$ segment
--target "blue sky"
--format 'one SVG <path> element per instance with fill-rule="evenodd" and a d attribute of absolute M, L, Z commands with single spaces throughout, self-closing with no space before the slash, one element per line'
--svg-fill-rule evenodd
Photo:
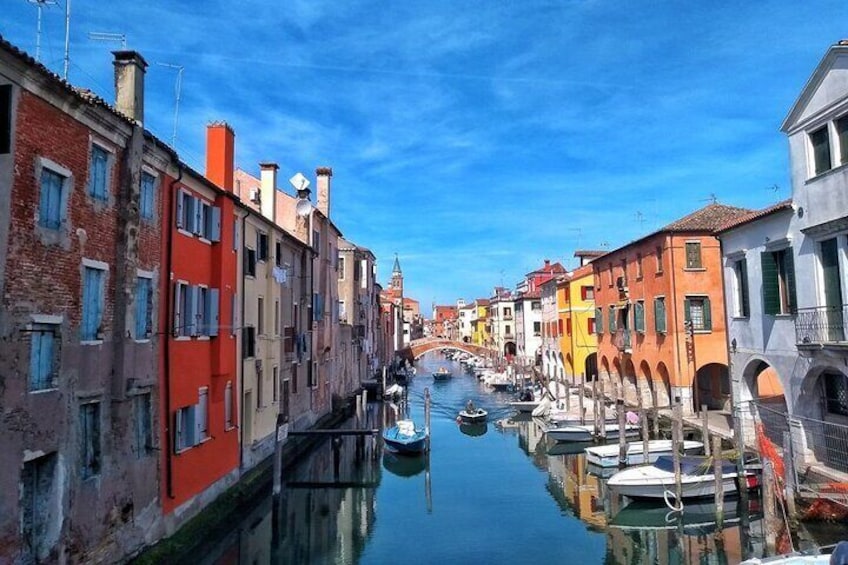
<path fill-rule="evenodd" d="M 119 44 L 91 41 L 88 32 L 121 33 L 148 61 L 145 126 L 167 142 L 172 136 L 176 72 L 158 62 L 184 66 L 177 148 L 189 164 L 203 171 L 206 123 L 224 119 L 236 129 L 236 161 L 241 168 L 256 174 L 258 161 L 277 161 L 283 180 L 301 170 L 312 179 L 316 165 L 334 168 L 331 215 L 346 237 L 378 255 L 380 282 L 387 284 L 395 252 L 399 254 L 408 295 L 420 300 L 426 315 L 430 304 L 489 296 L 496 285 L 512 286 L 547 258 L 573 268 L 575 248 L 618 247 L 708 203 L 713 195 L 724 204 L 757 208 L 790 196 L 787 142 L 778 127 L 828 46 L 848 35 L 848 5 L 843 1 L 698 2 L 583 0 L 493 0 L 401 2 L 344 0 L 234 1 L 176 2 L 172 0 L 72 0 L 70 81 L 113 101 L 111 51 Z M 25 0 L 4 0 L 0 35 L 35 55 L 36 8 Z M 61 74 L 65 0 L 44 10 L 41 59 Z"/>

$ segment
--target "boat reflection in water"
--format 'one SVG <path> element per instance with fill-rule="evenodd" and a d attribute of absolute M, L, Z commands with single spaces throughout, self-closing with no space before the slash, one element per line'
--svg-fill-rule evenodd
<path fill-rule="evenodd" d="M 388 451 L 384 451 L 382 460 L 383 466 L 386 470 L 395 475 L 401 477 L 412 477 L 419 474 L 426 469 L 426 455 L 401 455 Z"/>
<path fill-rule="evenodd" d="M 459 428 L 462 433 L 468 436 L 474 437 L 478 437 L 484 435 L 488 430 L 488 426 L 485 422 L 483 423 L 477 423 L 471 424 L 463 423 L 459 424 Z"/>

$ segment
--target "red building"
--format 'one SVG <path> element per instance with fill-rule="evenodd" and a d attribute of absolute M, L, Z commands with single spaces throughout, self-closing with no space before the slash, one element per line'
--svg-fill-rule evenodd
<path fill-rule="evenodd" d="M 435 337 L 443 337 L 449 339 L 458 339 L 458 330 L 457 323 L 458 311 L 456 306 L 444 305 L 433 305 L 433 333 Z"/>
<path fill-rule="evenodd" d="M 162 182 L 165 206 L 162 218 L 168 226 L 163 241 L 164 272 L 171 274 L 162 280 L 159 331 L 167 337 L 161 361 L 162 419 L 162 506 L 166 515 L 188 504 L 213 497 L 237 480 L 239 468 L 237 342 L 238 328 L 234 325 L 233 310 L 239 305 L 238 286 L 235 197 L 233 193 L 233 131 L 224 124 L 212 124 L 207 131 L 207 178 L 181 163 L 176 177 Z"/>

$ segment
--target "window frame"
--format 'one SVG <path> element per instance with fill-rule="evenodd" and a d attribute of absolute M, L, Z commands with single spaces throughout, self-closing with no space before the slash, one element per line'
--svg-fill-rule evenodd
<path fill-rule="evenodd" d="M 703 270 L 703 265 L 702 246 L 701 241 L 693 240 L 685 242 L 684 246 L 685 252 L 685 270 Z"/>
<path fill-rule="evenodd" d="M 814 129 L 810 130 L 807 134 L 807 140 L 810 153 L 809 163 L 810 169 L 810 178 L 824 174 L 833 169 L 833 153 L 828 122 Z M 816 137 L 822 134 L 821 139 L 825 143 L 818 146 Z M 820 147 L 826 150 L 826 154 L 817 152 Z"/>
<path fill-rule="evenodd" d="M 79 406 L 79 425 L 80 467 L 81 479 L 85 481 L 99 476 L 102 470 L 102 418 L 101 401 L 97 399 L 82 401 Z M 94 412 L 91 418 L 91 428 L 89 429 L 87 413 L 90 409 Z"/>
<path fill-rule="evenodd" d="M 70 170 L 45 157 L 40 157 L 38 171 L 39 200 L 37 225 L 40 229 L 49 231 L 51 233 L 60 232 L 67 227 L 67 215 L 69 195 L 73 176 Z M 57 219 L 48 217 L 51 206 L 45 200 L 46 196 L 45 187 L 45 174 L 56 178 L 59 182 L 56 209 Z"/>
<path fill-rule="evenodd" d="M 105 336 L 104 322 L 108 281 L 109 265 L 104 262 L 83 258 L 82 265 L 81 303 L 80 330 L 80 341 L 81 345 L 102 343 Z M 87 298 L 87 275 L 88 271 L 100 273 L 96 298 Z M 96 316 L 93 321 L 87 318 L 92 315 Z"/>
<path fill-rule="evenodd" d="M 61 324 L 57 322 L 50 322 L 38 321 L 28 325 L 27 330 L 30 337 L 30 356 L 28 374 L 28 393 L 38 393 L 58 389 L 59 366 L 61 343 Z M 45 363 L 42 359 L 43 349 L 45 345 L 44 338 L 48 333 L 50 335 L 49 344 L 49 371 L 45 374 L 34 374 L 36 366 L 40 369 L 44 368 Z"/>
<path fill-rule="evenodd" d="M 139 192 L 139 215 L 141 220 L 150 222 L 155 220 L 156 202 L 156 198 L 159 181 L 159 175 L 145 169 L 141 172 Z M 150 183 L 145 182 L 147 178 L 150 179 Z"/>
<path fill-rule="evenodd" d="M 111 171 L 114 160 L 114 152 L 102 144 L 92 140 L 90 144 L 90 151 L 89 158 L 87 192 L 88 196 L 98 203 L 103 204 L 108 203 L 111 190 Z M 102 174 L 102 179 L 97 176 L 95 168 L 102 162 L 103 169 Z M 102 161 L 99 160 L 95 161 L 95 158 L 102 156 Z"/>

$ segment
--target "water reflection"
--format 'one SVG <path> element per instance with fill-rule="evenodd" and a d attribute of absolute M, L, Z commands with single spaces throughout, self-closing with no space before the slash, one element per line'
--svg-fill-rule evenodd
<path fill-rule="evenodd" d="M 478 437 L 484 435 L 488 430 L 488 423 L 480 423 L 472 424 L 460 423 L 458 426 L 460 431 L 464 434 L 471 437 Z"/>

